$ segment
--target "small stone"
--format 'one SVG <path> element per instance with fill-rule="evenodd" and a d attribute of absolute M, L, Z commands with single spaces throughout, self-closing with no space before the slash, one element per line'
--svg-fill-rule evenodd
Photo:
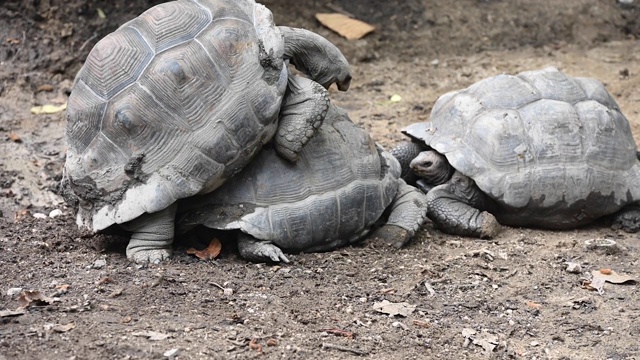
<path fill-rule="evenodd" d="M 174 357 L 178 354 L 180 350 L 176 348 L 169 350 L 164 353 L 163 356 L 170 358 Z"/>
<path fill-rule="evenodd" d="M 537 341 L 531 341 L 530 344 L 532 346 L 538 346 L 539 344 L 539 342 Z"/>
<path fill-rule="evenodd" d="M 566 271 L 570 273 L 580 273 L 582 272 L 582 268 L 580 264 L 579 263 L 569 262 L 568 261 Z"/>
<path fill-rule="evenodd" d="M 6 294 L 11 297 L 22 292 L 23 288 L 17 287 L 13 288 L 10 288 L 8 289 Z"/>
<path fill-rule="evenodd" d="M 403 330 L 407 330 L 407 326 L 403 323 L 398 321 L 396 321 L 392 323 L 392 326 L 396 328 L 402 328 Z"/>
<path fill-rule="evenodd" d="M 106 265 L 107 264 L 105 259 L 98 259 L 93 263 L 92 268 L 95 269 L 101 269 L 105 267 Z"/>
<path fill-rule="evenodd" d="M 56 210 L 52 210 L 49 214 L 50 219 L 51 218 L 55 218 L 62 215 L 63 214 L 62 210 L 58 209 L 54 209 Z"/>
<path fill-rule="evenodd" d="M 34 218 L 41 219 L 46 219 L 47 217 L 48 216 L 42 213 L 35 213 L 32 215 Z"/>

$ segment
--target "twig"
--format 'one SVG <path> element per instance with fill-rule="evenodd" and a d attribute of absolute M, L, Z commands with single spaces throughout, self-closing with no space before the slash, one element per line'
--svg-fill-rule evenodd
<path fill-rule="evenodd" d="M 26 40 L 26 33 L 24 30 L 22 33 L 22 39 L 20 45 L 20 46 L 16 51 L 11 57 L 8 62 L 11 62 L 18 54 L 23 47 Z"/>
<path fill-rule="evenodd" d="M 356 355 L 363 356 L 370 354 L 367 352 L 339 345 L 328 343 L 322 343 L 322 348 L 325 349 L 333 349 L 345 352 L 350 352 Z"/>
<path fill-rule="evenodd" d="M 86 46 L 93 40 L 96 38 L 97 38 L 98 34 L 94 32 L 94 34 L 84 42 L 78 50 L 78 53 L 80 53 L 84 48 Z"/>

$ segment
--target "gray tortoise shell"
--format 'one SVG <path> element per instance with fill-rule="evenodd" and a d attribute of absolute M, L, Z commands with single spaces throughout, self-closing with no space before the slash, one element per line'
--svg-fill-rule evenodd
<path fill-rule="evenodd" d="M 300 159 L 295 165 L 280 158 L 271 147 L 263 149 L 258 156 L 237 175 L 215 191 L 198 199 L 187 199 L 178 211 L 185 214 L 178 223 L 178 231 L 183 232 L 200 223 L 214 229 L 238 229 L 258 239 L 270 241 L 285 249 L 292 250 L 319 251 L 326 248 L 332 248 L 359 239 L 379 219 L 396 195 L 401 167 L 395 158 L 378 148 L 365 130 L 352 123 L 344 110 L 330 106 L 323 124 L 301 153 Z"/>
<path fill-rule="evenodd" d="M 463 90 L 447 93 L 438 99 L 431 113 L 431 122 L 414 124 L 403 130 L 406 134 L 425 143 L 445 156 L 454 168 L 473 179 L 480 189 L 508 209 L 518 209 L 517 217 L 532 216 L 553 217 L 561 223 L 566 221 L 587 222 L 595 217 L 614 212 L 640 195 L 636 183 L 640 173 L 634 140 L 627 120 L 601 82 L 593 79 L 568 77 L 553 67 L 514 75 L 501 75 L 483 80 Z M 538 213 L 546 208 L 549 213 Z M 574 212 L 562 213 L 569 208 Z M 573 215 L 577 219 L 565 220 Z"/>
<path fill-rule="evenodd" d="M 243 167 L 275 133 L 280 105 L 286 88 L 287 72 L 283 57 L 284 46 L 281 33 L 274 24 L 270 10 L 252 0 L 192 0 L 167 2 L 153 7 L 107 36 L 94 47 L 76 78 L 67 111 L 67 136 L 68 149 L 64 181 L 80 200 L 78 223 L 95 231 L 131 220 L 146 212 L 151 213 L 164 209 L 178 199 L 211 191 Z"/>

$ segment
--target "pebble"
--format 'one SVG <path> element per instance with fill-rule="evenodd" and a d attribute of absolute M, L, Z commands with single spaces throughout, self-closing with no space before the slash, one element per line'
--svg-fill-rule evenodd
<path fill-rule="evenodd" d="M 392 323 L 392 326 L 396 328 L 401 328 L 405 330 L 407 330 L 407 326 L 403 323 L 398 321 L 396 321 Z"/>
<path fill-rule="evenodd" d="M 48 216 L 42 213 L 35 213 L 32 215 L 34 218 L 41 219 L 46 219 L 47 217 Z"/>
<path fill-rule="evenodd" d="M 579 263 L 569 262 L 568 261 L 566 271 L 570 273 L 580 273 L 582 272 L 582 268 L 580 264 Z"/>
<path fill-rule="evenodd" d="M 180 350 L 176 348 L 174 348 L 172 349 L 167 351 L 163 353 L 164 356 L 170 358 L 174 357 L 178 354 Z"/>
<path fill-rule="evenodd" d="M 105 259 L 97 259 L 92 266 L 93 269 L 101 269 L 105 267 L 106 265 L 107 264 Z"/>
<path fill-rule="evenodd" d="M 22 292 L 23 288 L 17 287 L 13 288 L 10 288 L 8 289 L 6 294 L 11 297 L 21 292 Z"/>
<path fill-rule="evenodd" d="M 55 218 L 62 215 L 63 214 L 62 210 L 58 209 L 54 209 L 56 210 L 52 210 L 49 214 L 50 219 L 51 218 Z"/>

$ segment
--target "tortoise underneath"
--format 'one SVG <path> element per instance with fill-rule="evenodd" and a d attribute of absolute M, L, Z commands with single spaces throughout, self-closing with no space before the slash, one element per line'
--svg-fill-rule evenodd
<path fill-rule="evenodd" d="M 394 157 L 376 145 L 366 131 L 352 123 L 344 110 L 330 105 L 323 124 L 317 133 L 302 150 L 298 161 L 294 163 L 281 159 L 273 148 L 264 148 L 248 166 L 222 186 L 209 194 L 184 200 L 180 203 L 177 231 L 184 234 L 198 225 L 221 230 L 238 230 L 238 246 L 241 257 L 254 261 L 289 261 L 282 249 L 291 252 L 311 252 L 326 251 L 358 241 L 367 235 L 383 217 L 387 222 L 370 236 L 400 248 L 415 234 L 426 218 L 425 196 L 417 188 L 407 185 L 400 177 L 400 165 Z"/>
<path fill-rule="evenodd" d="M 453 234 L 491 238 L 499 232 L 499 224 L 557 229 L 567 229 L 587 224 L 601 217 L 616 213 L 613 225 L 632 233 L 640 229 L 640 211 L 635 204 L 640 198 L 640 164 L 629 124 L 616 103 L 601 82 L 593 79 L 567 76 L 554 68 L 525 72 L 515 75 L 501 75 L 483 80 L 463 90 L 447 93 L 438 99 L 432 111 L 430 122 L 412 124 L 402 131 L 414 140 L 391 151 L 402 163 L 405 177 L 418 177 L 417 184 L 427 193 L 428 215 L 443 231 Z"/>

